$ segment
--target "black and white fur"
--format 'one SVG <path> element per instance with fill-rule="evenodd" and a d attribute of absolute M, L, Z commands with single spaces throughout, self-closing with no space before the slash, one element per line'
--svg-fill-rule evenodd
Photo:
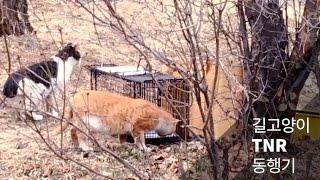
<path fill-rule="evenodd" d="M 13 98 L 19 95 L 23 95 L 26 97 L 25 100 L 26 110 L 31 113 L 34 120 L 43 120 L 43 115 L 37 113 L 39 105 L 42 101 L 46 99 L 50 99 L 53 91 L 57 89 L 64 89 L 63 87 L 69 80 L 73 71 L 75 66 L 79 63 L 80 59 L 80 53 L 76 50 L 76 46 L 71 43 L 69 43 L 61 49 L 56 55 L 51 57 L 50 60 L 44 61 L 34 64 L 10 74 L 4 85 L 3 92 L 4 96 L 9 98 Z M 52 109 L 52 116 L 58 116 L 58 112 Z"/>

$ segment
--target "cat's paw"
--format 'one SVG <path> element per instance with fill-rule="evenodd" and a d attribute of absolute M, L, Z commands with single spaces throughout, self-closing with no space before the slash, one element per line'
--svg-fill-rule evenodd
<path fill-rule="evenodd" d="M 32 116 L 33 120 L 38 121 L 44 120 L 43 119 L 43 115 L 35 114 L 37 113 L 32 112 Z"/>

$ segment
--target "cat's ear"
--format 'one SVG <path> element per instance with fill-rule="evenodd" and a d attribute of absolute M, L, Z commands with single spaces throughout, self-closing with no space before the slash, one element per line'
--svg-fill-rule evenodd
<path fill-rule="evenodd" d="M 70 42 L 68 43 L 64 46 L 59 49 L 57 56 L 63 60 L 63 61 L 67 60 L 67 59 L 70 55 L 70 53 L 74 51 L 74 48 L 72 43 Z"/>

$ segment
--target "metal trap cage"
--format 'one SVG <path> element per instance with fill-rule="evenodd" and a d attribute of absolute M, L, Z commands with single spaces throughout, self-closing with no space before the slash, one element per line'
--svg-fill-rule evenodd
<path fill-rule="evenodd" d="M 149 101 L 161 107 L 170 113 L 179 120 L 179 116 L 169 102 L 171 102 L 183 118 L 189 123 L 189 107 L 190 93 L 188 84 L 185 80 L 161 73 L 153 73 L 154 80 L 151 73 L 146 71 L 142 68 L 138 68 L 134 66 L 117 66 L 113 64 L 105 64 L 101 66 L 93 65 L 88 67 L 91 76 L 90 81 L 92 90 L 104 90 L 134 98 L 141 98 Z M 183 125 L 183 122 L 178 122 L 176 129 L 176 135 L 171 135 L 164 137 L 158 136 L 156 132 L 152 131 L 145 134 L 146 141 L 150 143 L 154 142 L 156 143 L 166 141 L 173 141 L 181 139 L 179 138 L 185 139 L 189 137 L 186 129 Z M 160 85 L 161 89 L 157 86 L 155 78 Z"/>

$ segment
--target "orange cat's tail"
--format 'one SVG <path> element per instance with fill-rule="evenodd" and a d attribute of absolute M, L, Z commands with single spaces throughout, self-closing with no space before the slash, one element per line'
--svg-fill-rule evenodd
<path fill-rule="evenodd" d="M 52 135 L 54 136 L 60 134 L 64 131 L 66 130 L 73 118 L 73 112 L 71 108 L 69 107 L 67 107 L 65 111 L 66 112 L 66 116 L 62 121 L 62 126 L 61 124 L 53 130 Z"/>

